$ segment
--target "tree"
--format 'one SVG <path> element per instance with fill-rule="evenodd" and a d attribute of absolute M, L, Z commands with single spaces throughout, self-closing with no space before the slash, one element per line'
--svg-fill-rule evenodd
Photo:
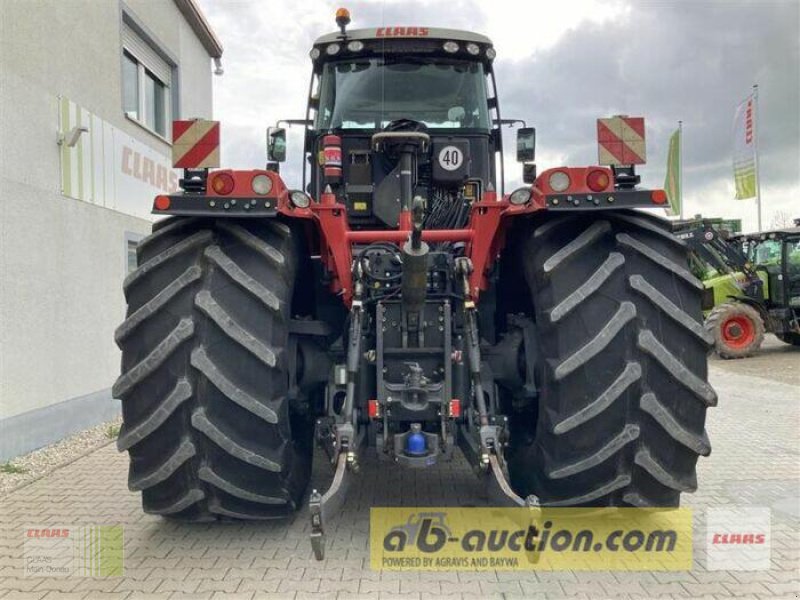
<path fill-rule="evenodd" d="M 783 228 L 792 227 L 794 223 L 793 219 L 787 211 L 783 210 L 777 210 L 772 216 L 770 228 L 773 229 L 779 229 Z"/>

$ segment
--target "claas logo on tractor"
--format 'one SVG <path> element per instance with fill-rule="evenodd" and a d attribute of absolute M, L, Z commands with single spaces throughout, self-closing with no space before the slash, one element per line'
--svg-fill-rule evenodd
<path fill-rule="evenodd" d="M 209 120 L 178 121 L 174 127 L 174 164 L 184 170 L 180 192 L 155 199 L 156 231 L 138 247 L 141 267 L 126 279 L 127 317 L 116 333 L 124 368 L 112 391 L 122 400 L 124 423 L 117 445 L 131 454 L 130 488 L 141 492 L 146 512 L 188 520 L 285 518 L 303 505 L 317 443 L 333 469 L 330 486 L 307 497 L 315 556 L 324 557 L 326 534 L 361 467 L 366 446 L 373 446 L 385 469 L 430 469 L 461 452 L 489 489 L 493 504 L 533 511 L 538 504 L 559 507 L 676 507 L 682 492 L 694 490 L 696 457 L 711 452 L 703 427 L 706 409 L 717 400 L 705 377 L 708 339 L 699 320 L 702 288 L 686 268 L 687 250 L 660 218 L 634 209 L 656 207 L 666 199 L 662 190 L 641 189 L 634 167 L 645 162 L 643 118 L 616 117 L 600 121 L 600 165 L 549 165 L 537 175 L 534 127 L 500 114 L 492 40 L 476 32 L 405 26 L 352 28 L 350 11 L 339 10 L 333 31 L 316 38 L 310 49 L 311 90 L 304 119 L 283 119 L 267 130 L 266 168 L 230 169 L 219 163 L 219 124 Z M 515 126 L 519 187 L 507 190 L 501 127 Z M 283 171 L 288 126 L 304 130 L 296 168 Z"/>

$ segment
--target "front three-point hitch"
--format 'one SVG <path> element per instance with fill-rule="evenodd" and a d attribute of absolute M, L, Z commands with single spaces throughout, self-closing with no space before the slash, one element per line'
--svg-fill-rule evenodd
<path fill-rule="evenodd" d="M 325 552 L 325 532 L 330 516 L 343 506 L 351 472 L 358 471 L 358 453 L 364 439 L 373 439 L 379 457 L 401 466 L 427 469 L 441 460 L 449 460 L 456 443 L 485 482 L 492 502 L 498 506 L 538 507 L 536 497 L 521 498 L 512 489 L 505 476 L 503 451 L 509 436 L 506 418 L 500 414 L 496 382 L 514 378 L 515 369 L 503 369 L 504 362 L 518 363 L 516 353 L 522 351 L 523 333 L 516 333 L 487 360 L 482 360 L 476 301 L 470 291 L 471 260 L 423 242 L 424 200 L 418 197 L 408 202 L 411 225 L 407 241 L 401 246 L 383 243 L 361 249 L 353 265 L 353 296 L 345 349 L 338 345 L 340 360 L 332 369 L 326 396 L 326 416 L 317 421 L 317 441 L 328 453 L 335 468 L 332 485 L 323 495 L 315 489 L 310 496 L 311 538 L 315 558 L 322 560 Z M 529 382 L 519 380 L 515 385 L 523 391 Z M 493 375 L 492 360 L 498 373 Z"/>

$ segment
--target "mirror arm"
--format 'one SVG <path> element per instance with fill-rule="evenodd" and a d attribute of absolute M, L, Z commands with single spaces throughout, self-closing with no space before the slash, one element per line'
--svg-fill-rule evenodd
<path fill-rule="evenodd" d="M 519 119 L 494 119 L 493 122 L 495 124 L 501 126 L 505 125 L 510 127 L 516 124 L 521 124 L 523 128 L 527 127 L 526 121 Z"/>
<path fill-rule="evenodd" d="M 308 127 L 313 123 L 310 119 L 285 119 L 283 120 L 279 120 L 276 124 L 277 127 L 280 127 L 282 124 L 290 127 L 294 125 L 300 125 Z"/>

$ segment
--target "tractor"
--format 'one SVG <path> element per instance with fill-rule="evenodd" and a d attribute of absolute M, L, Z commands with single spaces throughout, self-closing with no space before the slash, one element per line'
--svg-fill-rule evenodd
<path fill-rule="evenodd" d="M 800 226 L 733 236 L 731 240 L 745 255 L 751 267 L 763 282 L 761 295 L 751 297 L 746 294 L 732 299 L 731 304 L 746 304 L 750 309 L 750 323 L 743 322 L 743 333 L 736 337 L 737 329 L 731 333 L 732 338 L 743 343 L 748 340 L 748 332 L 755 331 L 757 342 L 759 330 L 772 333 L 785 343 L 800 347 Z M 725 333 L 725 316 L 730 309 L 721 307 L 715 310 L 719 314 L 713 322 L 709 314 L 710 329 L 717 339 L 721 332 Z"/>
<path fill-rule="evenodd" d="M 475 33 L 428 27 L 386 27 L 348 30 L 349 13 L 338 11 L 338 31 L 316 39 L 310 53 L 312 68 L 306 118 L 288 122 L 304 126 L 303 187 L 290 189 L 280 174 L 287 147 L 285 126 L 268 129 L 268 162 L 265 169 L 239 170 L 185 167 L 180 192 L 155 197 L 153 233 L 138 245 L 139 267 L 123 281 L 128 316 L 115 333 L 123 364 L 113 394 L 122 401 L 123 423 L 117 446 L 130 454 L 129 489 L 142 492 L 143 511 L 185 521 L 283 518 L 308 505 L 315 556 L 324 556 L 324 533 L 369 451 L 391 468 L 429 469 L 461 451 L 499 505 L 558 507 L 676 507 L 681 493 L 696 490 L 696 459 L 711 452 L 704 426 L 706 409 L 718 400 L 707 380 L 707 357 L 712 341 L 702 322 L 702 285 L 688 269 L 687 249 L 664 220 L 635 209 L 664 207 L 664 191 L 641 189 L 632 165 L 549 168 L 536 174 L 534 128 L 519 127 L 515 144 L 524 184 L 506 194 L 502 128 L 517 121 L 502 119 L 493 66 L 496 52 L 490 39 Z M 332 481 L 328 490 L 308 490 L 313 456 L 330 458 Z"/>
<path fill-rule="evenodd" d="M 690 247 L 690 263 L 704 284 L 703 309 L 706 316 L 706 327 L 714 339 L 714 349 L 722 359 L 750 357 L 760 349 L 765 333 L 772 333 L 787 344 L 800 345 L 800 227 L 789 228 L 758 233 L 734 235 L 723 229 L 716 228 L 707 219 L 696 222 L 673 222 L 673 232 Z"/>

